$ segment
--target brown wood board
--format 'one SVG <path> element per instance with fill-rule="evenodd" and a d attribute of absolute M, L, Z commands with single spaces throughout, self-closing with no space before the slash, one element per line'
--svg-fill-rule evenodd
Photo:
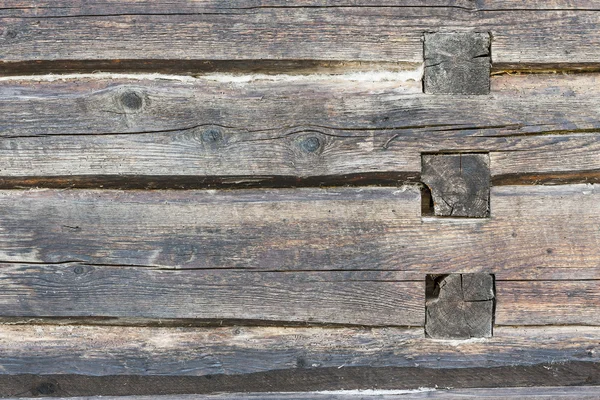
<path fill-rule="evenodd" d="M 0 80 L 0 96 L 3 112 L 0 116 L 0 184 L 4 187 L 26 186 L 203 187 L 230 185 L 308 186 L 330 184 L 417 181 L 421 170 L 421 152 L 490 152 L 492 184 L 599 182 L 600 178 L 599 132 L 597 74 L 565 76 L 501 76 L 492 78 L 492 93 L 488 96 L 433 96 L 420 93 L 420 82 L 354 81 L 346 77 L 306 77 L 289 81 L 258 80 L 245 83 L 204 78 L 187 82 L 157 80 L 105 79 L 85 78 L 51 82 Z"/>
<path fill-rule="evenodd" d="M 313 1 L 295 5 L 280 1 L 259 2 L 251 0 L 219 2 L 210 0 L 173 7 L 171 3 L 158 1 L 143 5 L 133 1 L 96 1 L 74 6 L 71 2 L 38 2 L 34 8 L 27 1 L 4 1 L 0 16 L 2 22 L 3 62 L 28 62 L 33 72 L 37 60 L 136 60 L 138 65 L 157 60 L 347 60 L 417 63 L 422 61 L 422 38 L 425 31 L 467 31 L 492 32 L 492 55 L 494 63 L 510 65 L 589 63 L 598 64 L 598 26 L 600 15 L 591 0 L 575 7 L 571 1 L 554 1 L 545 6 L 524 5 L 519 2 L 465 1 L 448 0 L 424 3 L 411 0 L 382 1 L 375 5 L 367 1 Z"/>

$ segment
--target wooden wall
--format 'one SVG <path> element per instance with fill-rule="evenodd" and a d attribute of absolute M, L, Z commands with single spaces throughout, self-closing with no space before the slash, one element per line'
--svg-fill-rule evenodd
<path fill-rule="evenodd" d="M 410 392 L 272 395 L 278 398 L 462 398 L 596 398 L 600 380 L 600 74 L 600 2 L 594 0 L 537 2 L 472 0 L 290 1 L 270 0 L 140 2 L 131 0 L 55 1 L 4 0 L 0 6 L 0 388 L 0 397 L 172 395 L 225 392 L 299 392 L 350 389 L 406 390 Z M 489 273 L 496 279 L 493 337 L 443 341 L 425 336 L 426 275 Z M 423 93 L 425 32 L 490 32 L 491 74 L 489 95 Z M 422 154 L 487 154 L 489 158 L 489 216 L 482 218 L 443 218 L 430 215 L 422 196 L 429 195 L 422 178 Z M 219 399 L 264 398 L 260 394 L 215 396 Z M 538 389 L 501 389 L 528 386 Z"/>

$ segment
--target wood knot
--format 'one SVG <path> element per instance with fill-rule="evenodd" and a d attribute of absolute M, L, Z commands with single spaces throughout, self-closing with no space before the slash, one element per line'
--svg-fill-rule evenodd
<path fill-rule="evenodd" d="M 307 130 L 305 131 L 295 132 L 292 141 L 292 148 L 297 157 L 301 159 L 303 158 L 313 160 L 322 153 L 327 144 L 327 136 L 320 132 L 311 130 Z"/>
<path fill-rule="evenodd" d="M 36 386 L 31 392 L 35 395 L 51 395 L 56 393 L 58 389 L 57 385 L 55 383 L 51 382 L 44 382 Z"/>
<path fill-rule="evenodd" d="M 80 275 L 84 273 L 85 271 L 84 267 L 80 266 L 76 266 L 73 270 L 73 271 L 76 275 Z"/>
<path fill-rule="evenodd" d="M 319 138 L 315 136 L 308 136 L 303 138 L 302 138 L 299 143 L 299 148 L 300 146 L 301 150 L 307 153 L 315 153 L 319 150 L 321 146 L 321 142 Z"/>
<path fill-rule="evenodd" d="M 209 128 L 202 132 L 201 137 L 202 141 L 207 144 L 215 144 L 220 142 L 223 138 L 223 136 L 221 132 L 218 128 Z"/>
<path fill-rule="evenodd" d="M 119 99 L 121 104 L 125 110 L 132 111 L 139 111 L 144 105 L 145 100 L 144 99 L 144 95 L 132 90 L 128 90 L 120 95 Z"/>
<path fill-rule="evenodd" d="M 10 39 L 15 39 L 18 35 L 18 31 L 9 29 L 5 31 L 5 36 Z"/>
<path fill-rule="evenodd" d="M 303 369 L 308 367 L 308 363 L 306 359 L 304 357 L 300 356 L 301 357 L 297 357 L 296 362 L 296 367 L 300 369 Z"/>

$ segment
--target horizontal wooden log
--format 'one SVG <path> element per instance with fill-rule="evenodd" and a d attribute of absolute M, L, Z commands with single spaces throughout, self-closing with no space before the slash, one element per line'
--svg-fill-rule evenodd
<path fill-rule="evenodd" d="M 34 319 L 57 321 L 68 319 L 85 323 L 114 323 L 131 325 L 156 324 L 156 320 L 175 326 L 186 325 L 252 324 L 267 325 L 322 324 L 380 326 L 423 326 L 425 322 L 425 284 L 421 281 L 404 281 L 397 279 L 398 272 L 308 272 L 286 273 L 213 271 L 194 270 L 168 271 L 137 267 L 108 267 L 73 264 L 61 265 L 2 265 L 0 274 L 3 290 L 0 306 L 0 320 L 10 322 Z M 592 281 L 546 281 L 527 282 L 497 281 L 498 303 L 495 307 L 495 325 L 600 325 L 598 287 L 600 280 Z M 491 336 L 492 304 L 476 303 L 472 304 L 478 313 L 454 313 L 452 308 L 446 311 L 448 319 L 460 319 L 459 323 L 447 328 L 448 334 L 441 334 L 432 327 L 431 319 L 440 317 L 436 314 L 428 314 L 428 334 L 435 337 L 451 337 L 466 338 L 470 336 Z M 460 334 L 452 334 L 463 324 L 476 324 L 485 312 L 489 314 L 486 326 L 480 330 L 463 328 Z"/>
<path fill-rule="evenodd" d="M 478 388 L 466 389 L 455 389 L 425 388 L 413 390 L 378 390 L 374 389 L 360 390 L 323 391 L 319 392 L 300 392 L 290 393 L 286 392 L 272 393 L 241 393 L 202 395 L 183 395 L 103 397 L 104 400 L 237 400 L 253 400 L 258 399 L 281 400 L 391 400 L 418 399 L 480 399 L 493 400 L 516 399 L 540 400 L 555 399 L 596 400 L 600 395 L 600 388 L 596 386 L 566 387 L 541 387 L 493 388 L 485 389 Z M 86 400 L 90 398 L 63 397 L 59 400 Z"/>
<path fill-rule="evenodd" d="M 519 282 L 502 282 L 497 285 L 496 325 L 521 325 L 525 320 L 527 325 L 563 324 L 575 324 L 598 325 L 600 321 L 597 314 L 600 303 L 599 281 L 524 281 Z M 573 277 L 577 276 L 577 272 L 573 271 Z"/>
<path fill-rule="evenodd" d="M 146 328 L 27 325 L 2 325 L 0 329 L 1 367 L 0 372 L 0 396 L 38 396 L 144 395 L 230 392 L 234 391 L 261 392 L 360 389 L 368 388 L 422 391 L 431 395 L 447 393 L 444 388 L 544 385 L 599 385 L 598 328 L 573 327 L 499 328 L 495 338 L 464 341 L 438 341 L 424 338 L 420 329 L 397 329 L 250 328 L 236 327 L 203 329 L 193 328 Z M 545 388 L 546 393 L 561 393 L 554 389 Z"/>
<path fill-rule="evenodd" d="M 421 83 L 414 81 L 374 80 L 358 81 L 347 75 L 336 78 L 306 77 L 238 82 L 232 77 L 217 76 L 185 81 L 80 78 L 61 81 L 0 80 L 0 178 L 2 187 L 47 185 L 97 187 L 101 185 L 121 187 L 173 186 L 191 187 L 230 184 L 300 186 L 347 182 L 354 179 L 365 182 L 419 179 L 422 152 L 489 152 L 493 184 L 553 182 L 600 182 L 600 125 L 596 105 L 600 100 L 595 74 L 567 76 L 501 76 L 492 78 L 492 95 L 477 97 L 432 96 L 421 94 Z"/>
<path fill-rule="evenodd" d="M 0 261 L 6 263 L 78 263 L 103 266 L 142 266 L 171 269 L 238 269 L 260 271 L 388 271 L 397 273 L 395 279 L 423 281 L 426 274 L 484 272 L 496 274 L 498 280 L 600 279 L 597 243 L 600 239 L 598 189 L 595 185 L 509 186 L 491 188 L 491 219 L 465 219 L 421 218 L 420 189 L 411 185 L 398 188 L 277 189 L 224 191 L 15 190 L 0 190 L 0 239 L 3 245 L 0 251 Z"/>
<path fill-rule="evenodd" d="M 182 271 L 167 271 L 133 267 L 95 267 L 76 265 L 20 265 L 14 266 L 2 265 L 0 275 L 4 293 L 0 302 L 0 317 L 17 317 L 21 320 L 38 317 L 77 317 L 93 323 L 99 318 L 118 323 L 130 324 L 130 319 L 159 320 L 183 319 L 178 325 L 191 321 L 204 321 L 213 325 L 237 323 L 244 324 L 318 324 L 423 326 L 425 317 L 424 308 L 425 294 L 423 282 L 411 282 L 395 280 L 393 274 L 328 272 L 320 273 L 264 273 L 186 270 Z"/>
<path fill-rule="evenodd" d="M 57 325 L 1 325 L 0 330 L 1 366 L 0 375 L 27 374 L 43 375 L 54 374 L 76 374 L 94 376 L 137 375 L 200 376 L 224 374 L 240 375 L 277 370 L 292 370 L 367 367 L 377 368 L 392 367 L 417 367 L 425 369 L 479 368 L 483 371 L 503 366 L 520 366 L 549 365 L 580 361 L 600 362 L 599 327 L 537 327 L 525 328 L 497 327 L 493 338 L 452 341 L 424 338 L 423 328 L 378 328 L 366 329 L 356 328 L 240 327 L 202 328 L 181 328 Z"/>
<path fill-rule="evenodd" d="M 0 279 L 3 283 L 0 316 L 15 318 L 122 318 L 199 320 L 214 323 L 225 321 L 364 325 L 423 326 L 426 274 L 483 272 L 495 274 L 497 293 L 496 325 L 566 324 L 600 325 L 596 287 L 600 275 L 597 248 L 599 233 L 598 188 L 593 185 L 513 186 L 491 188 L 491 219 L 451 219 L 421 218 L 418 187 L 212 191 L 0 190 Z"/>
<path fill-rule="evenodd" d="M 1 9 L 3 52 L 0 60 L 7 62 L 32 62 L 33 67 L 38 60 L 137 60 L 140 66 L 149 60 L 332 60 L 388 61 L 414 63 L 422 62 L 422 33 L 434 30 L 491 32 L 494 38 L 492 45 L 493 61 L 498 64 L 575 63 L 598 63 L 598 27 L 600 16 L 596 7 L 574 6 L 567 0 L 552 2 L 552 6 L 544 7 L 503 2 L 498 8 L 494 1 L 438 1 L 424 5 L 413 0 L 398 0 L 382 2 L 374 6 L 370 1 L 313 1 L 295 5 L 282 1 L 259 2 L 248 0 L 222 2 L 210 0 L 185 4 L 174 9 L 171 3 L 163 1 L 143 4 L 133 1 L 96 1 L 74 6 L 69 2 L 40 1 L 35 7 L 23 0 L 4 1 Z M 5 70 L 10 70 L 11 65 L 4 65 Z"/>

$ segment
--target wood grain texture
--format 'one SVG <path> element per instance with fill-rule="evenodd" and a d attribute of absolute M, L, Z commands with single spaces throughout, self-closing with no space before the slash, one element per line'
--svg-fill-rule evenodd
<path fill-rule="evenodd" d="M 421 388 L 447 387 L 458 388 L 485 388 L 539 386 L 580 386 L 599 385 L 598 373 L 600 369 L 600 363 L 586 362 L 568 362 L 559 364 L 543 364 L 528 366 L 493 367 L 485 369 L 477 368 L 398 368 L 392 367 L 372 368 L 368 367 L 326 368 L 299 368 L 240 375 L 174 376 L 128 375 L 98 376 L 70 375 L 0 375 L 0 394 L 6 397 L 18 397 L 49 395 L 56 397 L 91 396 L 114 396 L 184 394 L 237 393 L 242 389 L 247 393 L 267 391 L 271 393 L 343 390 L 371 388 L 379 390 L 417 390 Z"/>
<path fill-rule="evenodd" d="M 411 0 L 400 0 L 381 2 L 375 5 L 367 1 L 310 1 L 294 7 L 283 1 L 257 2 L 253 0 L 219 2 L 210 0 L 185 4 L 174 9 L 171 3 L 159 0 L 150 5 L 131 1 L 96 1 L 74 6 L 70 3 L 42 1 L 33 6 L 22 0 L 4 1 L 0 14 L 2 22 L 3 61 L 74 60 L 151 60 L 160 59 L 207 60 L 266 59 L 299 60 L 308 59 L 422 62 L 422 33 L 434 30 L 491 32 L 494 38 L 492 49 L 494 62 L 499 64 L 572 63 L 597 63 L 598 24 L 600 20 L 597 7 L 575 6 L 569 0 L 557 1 L 546 7 L 503 2 L 497 8 L 494 2 L 452 1 L 438 1 L 425 4 Z"/>
<path fill-rule="evenodd" d="M 491 189 L 491 219 L 420 218 L 419 187 L 205 191 L 18 190 L 0 191 L 0 239 L 2 244 L 0 276 L 4 289 L 0 301 L 0 314 L 4 317 L 60 317 L 95 318 L 195 319 L 206 321 L 233 320 L 288 323 L 424 326 L 425 274 L 483 272 L 496 274 L 498 298 L 496 325 L 562 324 L 599 325 L 598 300 L 594 292 L 599 278 L 597 248 L 600 232 L 598 189 L 595 185 L 567 185 L 563 186 L 510 186 Z M 548 297 L 546 304 L 537 300 Z"/>
<path fill-rule="evenodd" d="M 533 282 L 503 282 L 497 285 L 497 292 L 496 323 L 503 325 L 518 325 L 525 321 L 530 325 L 559 324 L 582 324 L 597 325 L 600 321 L 597 308 L 600 304 L 599 281 L 537 281 Z M 578 272 L 573 271 L 573 279 L 577 278 Z"/>
<path fill-rule="evenodd" d="M 0 317 L 17 317 L 21 320 L 38 317 L 70 317 L 94 324 L 97 317 L 127 324 L 129 318 L 149 320 L 184 319 L 175 325 L 186 324 L 186 320 L 205 321 L 212 325 L 235 322 L 242 324 L 332 324 L 378 326 L 422 326 L 424 322 L 424 307 L 425 295 L 423 282 L 411 282 L 395 280 L 392 273 L 347 273 L 341 272 L 303 273 L 263 273 L 195 270 L 173 271 L 156 270 L 151 268 L 56 265 L 47 266 L 35 265 L 2 265 L 0 275 L 4 288 L 0 301 Z"/>
<path fill-rule="evenodd" d="M 423 154 L 422 159 L 421 179 L 431 192 L 435 216 L 448 217 L 459 217 L 484 218 L 489 216 L 489 201 L 490 183 L 489 154 Z"/>
<path fill-rule="evenodd" d="M 4 288 L 0 301 L 0 319 L 6 322 L 22 322 L 38 318 L 42 321 L 68 321 L 87 324 L 110 323 L 127 325 L 162 324 L 178 326 L 187 325 L 299 325 L 424 326 L 427 317 L 426 333 L 435 338 L 453 338 L 488 337 L 492 334 L 493 301 L 453 302 L 447 308 L 428 300 L 426 318 L 425 301 L 425 281 L 401 281 L 396 273 L 383 271 L 373 272 L 299 272 L 293 273 L 212 271 L 198 270 L 166 271 L 145 267 L 114 267 L 73 264 L 62 265 L 2 264 L 0 278 Z M 596 291 L 600 280 L 592 281 L 547 281 L 525 282 L 499 281 L 495 322 L 496 326 L 539 325 L 600 325 L 598 295 Z M 451 310 L 453 305 L 461 311 Z"/>
<path fill-rule="evenodd" d="M 248 374 L 278 370 L 320 370 L 362 367 L 380 368 L 389 367 L 416 367 L 424 369 L 480 368 L 482 371 L 504 366 L 560 365 L 569 362 L 600 362 L 600 346 L 598 327 L 539 327 L 525 328 L 497 327 L 493 338 L 459 341 L 426 339 L 422 329 L 382 328 L 300 328 L 260 327 L 184 328 L 163 328 L 110 326 L 2 325 L 0 329 L 1 375 L 20 374 L 76 374 L 94 376 L 138 375 L 200 376 L 221 374 L 232 375 Z"/>
<path fill-rule="evenodd" d="M 428 337 L 442 339 L 463 339 L 491 337 L 494 317 L 495 302 L 494 279 L 492 275 L 479 273 L 477 274 L 452 274 L 435 277 L 428 276 L 426 283 L 426 313 L 425 332 Z"/>
<path fill-rule="evenodd" d="M 284 400 L 392 400 L 415 399 L 479 399 L 494 400 L 515 399 L 542 400 L 562 399 L 585 400 L 597 400 L 600 396 L 600 390 L 599 386 L 565 387 L 533 387 L 495 388 L 483 389 L 479 388 L 465 389 L 449 389 L 425 388 L 413 390 L 366 390 L 317 392 L 275 393 L 239 393 L 204 395 L 176 395 L 148 396 L 102 397 L 106 400 L 239 400 L 253 400 L 257 399 Z M 64 397 L 59 400 L 92 400 L 88 397 Z"/>
<path fill-rule="evenodd" d="M 465 32 L 467 33 L 426 33 L 424 37 L 424 72 L 423 83 L 424 93 L 435 94 L 482 95 L 490 94 L 490 47 L 491 39 L 489 33 Z"/>
<path fill-rule="evenodd" d="M 0 80 L 0 173 L 3 186 L 69 185 L 98 186 L 120 179 L 121 185 L 134 184 L 141 175 L 169 181 L 179 178 L 209 186 L 213 176 L 215 182 L 267 182 L 275 177 L 314 178 L 313 185 L 337 179 L 337 184 L 348 181 L 347 175 L 369 174 L 387 177 L 388 184 L 394 180 L 417 180 L 421 170 L 420 153 L 425 152 L 489 152 L 493 183 L 535 183 L 550 180 L 572 182 L 600 182 L 600 122 L 597 105 L 600 101 L 597 74 L 565 76 L 500 76 L 492 78 L 492 94 L 483 97 L 429 96 L 421 93 L 420 82 L 355 81 L 347 77 L 306 77 L 296 80 L 259 80 L 243 83 L 206 78 L 184 82 L 158 80 L 96 79 L 85 78 L 51 82 Z M 142 100 L 140 110 L 126 109 L 121 100 L 126 93 L 138 95 Z M 284 185 L 298 185 L 292 179 Z"/>
<path fill-rule="evenodd" d="M 224 191 L 125 191 L 101 190 L 0 190 L 0 239 L 3 244 L 0 254 L 1 262 L 56 264 L 75 263 L 103 266 L 143 266 L 168 269 L 235 269 L 259 271 L 387 271 L 396 273 L 395 279 L 423 281 L 426 274 L 484 272 L 496 274 L 497 280 L 534 279 L 600 279 L 597 245 L 600 240 L 599 193 L 597 186 L 581 184 L 557 186 L 517 186 L 495 187 L 491 189 L 491 219 L 463 219 L 421 218 L 420 189 L 411 185 L 397 188 L 279 189 Z"/>

